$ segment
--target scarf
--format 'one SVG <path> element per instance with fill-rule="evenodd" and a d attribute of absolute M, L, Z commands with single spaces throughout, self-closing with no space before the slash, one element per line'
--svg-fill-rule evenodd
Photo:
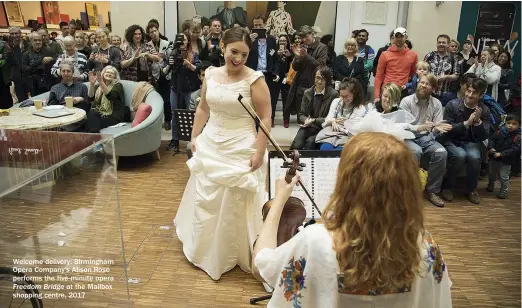
<path fill-rule="evenodd" d="M 131 104 L 132 108 L 132 111 L 136 111 L 138 108 L 140 104 L 144 102 L 147 96 L 154 88 L 152 85 L 147 82 L 138 82 L 138 83 L 134 91 Z"/>
<path fill-rule="evenodd" d="M 111 115 L 113 111 L 113 107 L 112 103 L 106 96 L 99 85 L 98 86 L 95 95 L 94 107 L 93 108 L 97 110 L 101 115 L 106 117 Z M 110 93 L 113 87 L 117 82 L 111 82 L 111 84 L 107 86 Z"/>

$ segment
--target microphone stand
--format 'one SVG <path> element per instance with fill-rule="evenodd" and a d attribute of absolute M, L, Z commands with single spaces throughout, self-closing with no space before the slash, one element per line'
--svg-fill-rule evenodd
<path fill-rule="evenodd" d="M 266 128 L 264 124 L 259 117 L 255 111 L 251 110 L 242 102 L 243 96 L 239 93 L 238 100 L 240 103 L 248 113 L 254 120 L 263 133 L 267 136 L 268 139 L 276 149 L 281 158 L 283 158 L 284 162 L 283 168 L 288 167 L 288 158 L 284 152 L 273 138 Z M 313 214 L 314 207 L 321 216 L 322 214 L 311 195 L 309 193 L 305 186 L 302 184 L 301 180 L 297 181 L 307 196 L 310 200 L 313 206 L 312 211 L 312 219 L 306 223 L 304 227 L 315 223 L 315 220 Z M 249 302 L 253 305 L 259 302 L 270 299 L 272 298 L 272 294 L 267 295 L 255 298 L 251 298 Z M 300 164 L 301 168 L 305 166 L 304 164 Z"/>

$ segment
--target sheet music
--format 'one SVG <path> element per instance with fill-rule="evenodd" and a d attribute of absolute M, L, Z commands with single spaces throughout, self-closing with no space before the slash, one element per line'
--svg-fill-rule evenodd
<path fill-rule="evenodd" d="M 315 201 L 317 205 L 322 212 L 329 200 L 331 195 L 334 191 L 337 177 L 337 171 L 340 159 L 341 158 L 314 158 L 314 175 L 313 179 L 314 183 L 314 191 Z"/>
<path fill-rule="evenodd" d="M 280 167 L 283 165 L 283 159 L 279 158 L 272 158 L 270 161 L 270 197 L 274 199 L 275 193 L 275 187 L 276 179 L 280 176 L 285 174 L 288 169 Z M 303 183 L 310 194 L 313 198 L 312 179 L 312 158 L 300 158 L 300 163 L 304 163 L 306 165 L 300 173 L 302 183 Z M 312 206 L 311 202 L 304 191 L 301 186 L 296 186 L 293 191 L 292 196 L 301 199 L 304 203 L 306 207 L 307 211 L 307 217 L 310 216 L 311 218 L 311 210 Z"/>
<path fill-rule="evenodd" d="M 301 158 L 299 162 L 306 164 L 301 173 L 301 180 L 319 208 L 322 211 L 326 205 L 335 187 L 338 165 L 341 158 Z M 274 199 L 275 193 L 275 182 L 278 177 L 285 174 L 287 169 L 281 167 L 283 164 L 283 160 L 279 158 L 270 158 L 270 197 Z M 292 196 L 300 199 L 304 202 L 307 212 L 307 218 L 312 218 L 312 203 L 306 195 L 301 186 L 295 186 Z M 315 211 L 315 218 L 319 217 L 317 211 Z"/>

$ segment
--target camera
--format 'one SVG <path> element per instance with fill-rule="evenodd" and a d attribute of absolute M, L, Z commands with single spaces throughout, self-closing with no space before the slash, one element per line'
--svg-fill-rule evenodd
<path fill-rule="evenodd" d="M 170 63 L 171 63 L 170 59 L 173 59 L 174 64 L 173 65 L 173 69 L 176 73 L 180 70 L 183 63 L 183 52 L 185 52 L 182 47 L 184 47 L 184 35 L 180 33 L 177 33 L 174 41 L 170 41 L 168 46 L 167 49 L 173 49 L 173 52 L 170 57 L 169 62 Z"/>

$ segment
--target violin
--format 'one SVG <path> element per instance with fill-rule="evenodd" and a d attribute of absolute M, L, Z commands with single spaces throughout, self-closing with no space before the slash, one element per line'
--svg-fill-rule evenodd
<path fill-rule="evenodd" d="M 291 196 L 286 202 L 283 208 L 278 228 L 277 237 L 277 246 L 284 244 L 299 232 L 298 228 L 303 225 L 306 218 L 306 209 L 302 200 Z M 258 126 L 276 149 L 279 155 L 284 161 L 282 168 L 288 168 L 285 177 L 286 183 L 291 183 L 292 179 L 296 175 L 296 171 L 302 171 L 306 164 L 300 163 L 300 154 L 296 149 L 287 157 L 284 152 L 273 138 L 255 111 L 248 108 L 242 101 L 243 97 L 239 94 L 238 100 L 244 108 L 254 120 Z M 312 214 L 312 219 L 305 224 L 305 227 L 315 223 L 314 214 L 314 208 L 321 216 L 321 212 L 306 188 L 299 179 L 298 183 L 301 187 L 313 205 Z M 268 201 L 263 205 L 262 212 L 263 221 L 265 221 L 272 204 L 273 199 Z"/>

